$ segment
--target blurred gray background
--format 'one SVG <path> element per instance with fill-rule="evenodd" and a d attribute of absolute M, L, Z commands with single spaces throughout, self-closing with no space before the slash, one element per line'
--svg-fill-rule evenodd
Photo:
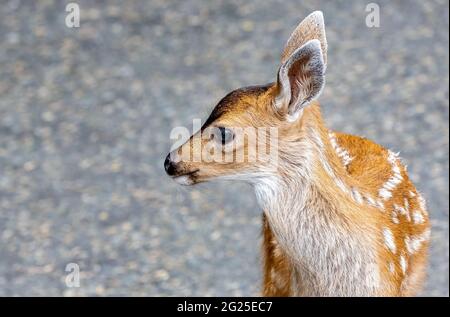
<path fill-rule="evenodd" d="M 231 90 L 243 86 L 267 83 L 275 79 L 283 44 L 300 20 L 316 9 L 324 10 L 329 46 L 327 85 L 321 100 L 325 118 L 330 128 L 365 136 L 401 153 L 413 179 L 428 201 L 433 226 L 429 276 L 423 295 L 449 296 L 449 145 L 449 50 L 449 1 L 377 1 L 381 10 L 381 28 L 368 28 L 365 24 L 367 1 L 162 1 L 77 1 L 81 10 L 81 27 L 71 29 L 65 26 L 65 1 L 28 1 L 10 0 L 0 4 L 0 295 L 48 295 L 52 296 L 103 295 L 258 295 L 261 281 L 259 252 L 260 236 L 260 212 L 250 186 L 234 183 L 213 183 L 184 189 L 165 177 L 163 160 L 171 144 L 169 133 L 174 126 L 192 126 L 192 118 L 204 118 L 221 97 Z M 79 288 L 67 288 L 65 266 L 72 262 L 80 264 L 81 284 Z"/>

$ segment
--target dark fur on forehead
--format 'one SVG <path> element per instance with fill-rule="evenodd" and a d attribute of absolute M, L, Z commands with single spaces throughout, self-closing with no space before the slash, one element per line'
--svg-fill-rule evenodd
<path fill-rule="evenodd" d="M 233 105 L 234 104 L 239 101 L 242 97 L 250 95 L 259 95 L 267 91 L 274 83 L 268 83 L 270 84 L 262 85 L 245 87 L 237 89 L 231 92 L 221 99 L 212 112 L 205 123 L 203 127 L 204 128 L 206 127 L 216 120 L 225 113 L 231 110 Z"/>

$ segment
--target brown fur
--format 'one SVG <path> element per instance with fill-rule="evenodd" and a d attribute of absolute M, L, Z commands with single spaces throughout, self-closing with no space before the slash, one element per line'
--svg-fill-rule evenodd
<path fill-rule="evenodd" d="M 403 182 L 396 189 L 392 198 L 385 203 L 385 213 L 377 212 L 379 224 L 387 224 L 394 234 L 397 250 L 397 255 L 393 255 L 386 251 L 382 244 L 379 248 L 379 265 L 384 268 L 383 275 L 395 286 L 391 291 L 380 295 L 399 296 L 414 296 L 420 291 L 425 278 L 429 243 L 425 242 L 417 253 L 409 256 L 404 241 L 405 237 L 421 234 L 431 226 L 427 216 L 423 224 L 414 224 L 406 219 L 404 215 L 399 216 L 400 225 L 392 224 L 391 215 L 388 211 L 393 210 L 395 203 L 403 206 L 405 198 L 408 202 L 410 211 L 420 209 L 417 192 L 414 186 L 409 179 L 405 169 L 402 165 Z M 365 138 L 336 132 L 337 142 L 344 148 L 348 150 L 353 159 L 344 173 L 358 181 L 358 187 L 377 198 L 379 188 L 391 177 L 390 166 L 387 161 L 387 150 L 375 143 Z M 291 279 L 292 269 L 289 260 L 283 252 L 274 252 L 279 246 L 264 216 L 263 221 L 264 234 L 263 249 L 265 254 L 263 296 L 290 296 L 290 287 L 283 282 Z M 305 118 L 311 119 L 310 114 L 318 120 L 319 107 L 317 105 L 305 110 Z M 398 254 L 403 254 L 407 260 L 406 276 L 402 274 L 398 258 Z M 352 226 L 359 226 L 367 220 L 364 216 L 354 218 Z M 386 266 L 390 262 L 394 263 L 395 273 L 391 274 Z M 413 192 L 417 195 L 411 199 L 409 191 Z"/>
<path fill-rule="evenodd" d="M 264 296 L 320 295 L 412 296 L 418 293 L 425 277 L 430 223 L 424 201 L 408 177 L 406 169 L 393 153 L 367 139 L 337 132 L 331 134 L 322 119 L 319 103 L 315 101 L 322 87 L 311 88 L 311 83 L 323 85 L 322 73 L 326 67 L 326 43 L 322 14 L 313 13 L 300 24 L 286 45 L 282 58 L 283 65 L 280 69 L 284 71 L 276 83 L 239 89 L 229 94 L 220 101 L 200 131 L 173 153 L 184 158 L 175 166 L 174 179 L 183 178 L 184 184 L 190 185 L 214 179 L 243 179 L 263 188 L 257 195 L 265 207 L 263 219 L 263 244 L 264 278 L 262 292 Z M 233 149 L 221 148 L 222 157 L 231 150 L 234 158 L 243 153 L 244 162 L 232 161 L 208 162 L 194 159 L 215 141 L 203 136 L 210 127 L 226 127 L 230 129 L 253 127 L 277 127 L 279 141 L 278 156 L 279 164 L 274 167 L 268 162 L 251 161 L 248 140 Z M 355 266 L 361 264 L 365 267 L 375 261 L 376 269 L 368 273 L 370 279 L 375 272 L 379 282 L 375 288 L 369 287 L 360 274 L 354 275 Z M 300 236 L 294 234 L 300 230 L 318 235 Z M 286 120 L 292 113 L 300 115 L 291 120 Z M 338 272 L 340 281 L 328 272 Z M 338 256 L 342 267 L 332 261 Z M 277 186 L 280 180 L 282 191 L 270 187 Z M 323 270 L 314 272 L 314 263 Z M 301 241 L 303 249 L 296 248 Z M 301 254 L 306 248 L 309 254 Z M 285 92 L 289 86 L 290 96 Z M 261 177 L 256 180 L 249 176 Z M 323 60 L 316 57 L 323 55 Z"/>
<path fill-rule="evenodd" d="M 413 198 L 409 197 L 409 191 L 417 192 L 406 174 L 406 170 L 402 167 L 403 182 L 393 192 L 394 196 L 384 204 L 386 212 L 382 213 L 369 207 L 370 213 L 361 213 L 360 207 L 354 207 L 355 203 L 349 200 L 336 190 L 335 186 L 323 171 L 319 171 L 321 176 L 317 177 L 324 182 L 318 186 L 325 196 L 337 199 L 334 204 L 341 205 L 340 209 L 356 210 L 347 214 L 347 218 L 355 228 L 364 228 L 369 223 L 380 231 L 382 225 L 388 226 L 393 233 L 398 251 L 396 255 L 387 252 L 383 242 L 379 243 L 379 264 L 386 279 L 392 280 L 392 290 L 380 295 L 402 296 L 411 296 L 418 292 L 424 279 L 427 251 L 427 244 L 423 246 L 420 252 L 408 257 L 404 241 L 406 236 L 413 236 L 421 233 L 429 227 L 428 217 L 423 224 L 417 225 L 407 221 L 403 215 L 399 215 L 401 225 L 392 224 L 391 213 L 394 203 L 401 205 L 407 200 L 411 210 L 418 209 L 418 196 Z M 391 167 L 387 161 L 387 150 L 367 139 L 341 133 L 336 133 L 338 143 L 349 152 L 354 159 L 345 170 L 329 144 L 327 148 L 327 157 L 341 177 L 346 180 L 346 184 L 353 184 L 366 193 L 373 197 L 377 197 L 379 190 L 392 174 Z M 245 125 L 259 126 L 275 124 L 274 119 L 265 114 L 269 109 L 268 105 L 272 99 L 275 86 L 264 89 L 257 89 L 234 95 L 211 123 L 230 126 Z M 264 273 L 263 296 L 291 296 L 291 280 L 292 272 L 291 261 L 278 243 L 265 217 L 263 223 L 264 236 L 263 243 L 264 265 Z M 283 128 L 284 123 L 280 121 L 276 122 L 280 127 L 280 139 L 287 140 L 295 140 L 298 136 L 298 131 L 304 128 L 305 122 L 321 133 L 321 138 L 326 145 L 328 141 L 327 130 L 322 121 L 319 105 L 315 103 L 304 110 L 303 118 L 295 129 L 290 125 Z M 202 182 L 215 177 L 242 169 L 251 168 L 245 163 L 204 163 L 189 163 L 189 169 L 202 169 L 195 177 L 195 182 Z M 404 254 L 408 264 L 407 275 L 413 277 L 407 286 L 401 284 L 407 278 L 402 274 L 398 254 Z M 390 262 L 394 263 L 395 273 L 390 273 L 388 266 Z M 370 221 L 375 213 L 377 219 Z"/>

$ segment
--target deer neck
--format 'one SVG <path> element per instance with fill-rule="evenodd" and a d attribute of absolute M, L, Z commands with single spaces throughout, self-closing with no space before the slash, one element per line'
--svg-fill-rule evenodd
<path fill-rule="evenodd" d="M 349 180 L 339 158 L 330 143 L 328 130 L 325 126 L 321 117 L 319 104 L 315 103 L 303 110 L 302 116 L 295 129 L 299 132 L 294 136 L 286 137 L 280 134 L 278 146 L 279 154 L 277 171 L 265 177 L 260 178 L 254 183 L 258 200 L 262 207 L 273 213 L 293 213 L 304 208 L 308 203 L 315 202 L 319 205 L 326 205 L 334 209 L 340 206 L 339 202 L 343 195 L 343 189 L 351 185 L 346 184 Z"/>
<path fill-rule="evenodd" d="M 302 282 L 312 286 L 308 289 L 318 291 L 309 295 L 337 295 L 342 290 L 329 288 L 341 274 L 342 280 L 347 279 L 347 283 L 343 282 L 342 287 L 353 287 L 349 276 L 350 271 L 360 277 L 365 275 L 366 264 L 361 266 L 362 271 L 354 270 L 355 264 L 370 260 L 370 256 L 365 259 L 362 250 L 364 243 L 355 232 L 350 232 L 350 226 L 356 206 L 348 194 L 352 185 L 346 177 L 345 169 L 330 143 L 327 130 L 322 121 L 319 105 L 315 104 L 305 109 L 299 127 L 299 141 L 294 144 L 279 144 L 280 156 L 277 174 L 266 178 L 255 184 L 255 190 L 259 203 L 264 210 L 272 230 L 280 246 L 290 258 L 295 271 L 301 271 Z M 339 268 L 330 267 L 330 259 L 333 255 L 341 260 Z M 293 146 L 296 150 L 292 151 Z"/>

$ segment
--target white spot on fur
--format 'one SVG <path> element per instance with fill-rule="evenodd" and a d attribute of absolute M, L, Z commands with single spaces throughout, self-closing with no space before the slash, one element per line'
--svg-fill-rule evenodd
<path fill-rule="evenodd" d="M 408 237 L 408 235 L 405 239 L 405 244 L 407 249 L 410 254 L 412 254 L 420 250 L 421 247 L 423 243 L 429 240 L 430 236 L 430 230 L 428 229 L 421 234 L 413 237 Z"/>
<path fill-rule="evenodd" d="M 375 201 L 372 197 L 367 195 L 365 198 L 368 204 L 374 207 L 378 207 L 378 206 Z"/>
<path fill-rule="evenodd" d="M 389 269 L 390 273 L 394 274 L 395 272 L 395 267 L 394 263 L 390 262 L 389 265 Z"/>
<path fill-rule="evenodd" d="M 407 274 L 406 273 L 407 267 L 407 263 L 406 259 L 404 255 L 401 255 L 400 258 L 400 264 L 402 271 L 403 275 Z"/>
<path fill-rule="evenodd" d="M 392 211 L 392 220 L 395 224 L 399 224 L 399 221 L 397 213 L 395 209 Z"/>
<path fill-rule="evenodd" d="M 417 195 L 412 191 L 409 191 L 409 194 L 411 198 L 413 198 Z"/>
<path fill-rule="evenodd" d="M 379 196 L 383 198 L 385 200 L 389 199 L 392 196 L 390 191 L 384 188 L 381 188 L 379 191 Z"/>
<path fill-rule="evenodd" d="M 335 183 L 344 193 L 351 194 L 350 190 L 349 190 L 345 184 L 335 173 L 333 169 L 327 160 L 323 152 L 324 145 L 319 135 L 316 131 L 312 130 L 311 132 L 311 136 L 319 151 L 320 160 L 322 164 L 323 167 L 329 176 L 333 179 Z"/>
<path fill-rule="evenodd" d="M 383 232 L 385 244 L 391 252 L 395 254 L 396 252 L 396 247 L 394 237 L 390 229 L 386 228 L 382 230 L 384 231 Z"/>
<path fill-rule="evenodd" d="M 343 192 L 347 193 L 349 192 L 346 186 L 342 180 L 338 178 L 336 178 L 335 181 L 337 185 Z"/>
<path fill-rule="evenodd" d="M 421 212 L 419 210 L 415 210 L 413 213 L 413 218 L 412 216 L 414 223 L 419 224 L 421 224 L 425 222 L 425 219 Z"/>
<path fill-rule="evenodd" d="M 319 151 L 319 157 L 321 162 L 324 169 L 327 173 L 334 181 L 337 186 L 343 192 L 350 195 L 353 200 L 360 204 L 363 204 L 366 198 L 371 206 L 377 207 L 383 211 L 384 211 L 384 204 L 380 201 L 376 201 L 368 195 L 367 197 L 363 194 L 355 187 L 349 189 L 342 179 L 338 177 L 329 163 L 325 156 L 323 152 L 324 145 L 322 140 L 319 135 L 316 131 L 312 130 L 311 132 L 311 136 Z M 337 152 L 339 157 L 346 157 L 348 164 L 352 159 L 348 154 L 348 152 L 339 147 L 337 143 L 335 135 L 333 132 L 329 132 L 330 142 Z M 347 156 L 344 156 L 345 152 L 347 152 Z"/>
<path fill-rule="evenodd" d="M 403 207 L 396 204 L 392 205 L 394 206 L 395 211 L 406 217 L 407 221 L 411 221 L 411 218 L 408 210 L 407 210 Z"/>
<path fill-rule="evenodd" d="M 380 200 L 378 200 L 377 203 L 378 207 L 382 210 L 384 211 L 385 207 L 383 202 Z"/>
<path fill-rule="evenodd" d="M 353 188 L 352 189 L 352 196 L 354 200 L 360 204 L 363 204 L 363 199 L 361 195 L 357 189 Z"/>
<path fill-rule="evenodd" d="M 404 202 L 405 210 L 408 211 L 409 211 L 409 203 L 406 197 L 404 200 Z"/>
<path fill-rule="evenodd" d="M 423 214 L 427 216 L 428 214 L 426 206 L 426 202 L 422 195 L 419 192 L 418 196 L 418 200 L 420 208 L 423 213 Z"/>
<path fill-rule="evenodd" d="M 317 163 L 324 173 L 329 173 L 330 179 L 334 182 L 351 198 L 351 191 L 344 179 L 338 178 L 333 166 L 326 159 L 323 145 L 319 137 L 314 135 L 314 131 L 310 131 L 310 138 L 297 146 L 301 147 L 295 159 L 302 164 L 282 166 L 285 168 L 283 175 L 266 173 L 258 176 L 253 181 L 258 202 L 265 211 L 268 220 L 275 236 L 283 251 L 291 257 L 293 263 L 301 263 L 301 265 L 294 264 L 292 278 L 293 294 L 308 296 L 341 296 L 346 294 L 361 295 L 376 295 L 381 280 L 377 260 L 376 250 L 366 247 L 375 239 L 374 232 L 366 232 L 361 236 L 356 237 L 347 232 L 348 228 L 339 224 L 336 220 L 336 214 L 325 212 L 330 209 L 328 204 L 321 196 L 315 194 L 317 188 L 310 183 L 314 176 L 313 171 Z M 329 262 L 330 250 L 333 250 L 333 261 Z M 310 202 L 311 197 L 319 197 L 319 201 Z M 301 283 L 302 287 L 296 287 L 296 283 Z"/>
<path fill-rule="evenodd" d="M 391 165 L 393 174 L 383 186 L 379 191 L 379 195 L 383 200 L 387 200 L 391 198 L 392 196 L 392 191 L 402 182 L 403 178 L 401 175 L 401 171 L 398 162 L 398 158 L 396 154 L 389 150 L 388 155 L 388 161 Z"/>
<path fill-rule="evenodd" d="M 339 157 L 340 157 L 343 163 L 344 167 L 346 167 L 350 164 L 353 159 L 350 155 L 348 151 L 340 146 L 337 141 L 335 133 L 331 132 L 329 132 L 330 143 L 336 152 L 338 156 Z"/>

